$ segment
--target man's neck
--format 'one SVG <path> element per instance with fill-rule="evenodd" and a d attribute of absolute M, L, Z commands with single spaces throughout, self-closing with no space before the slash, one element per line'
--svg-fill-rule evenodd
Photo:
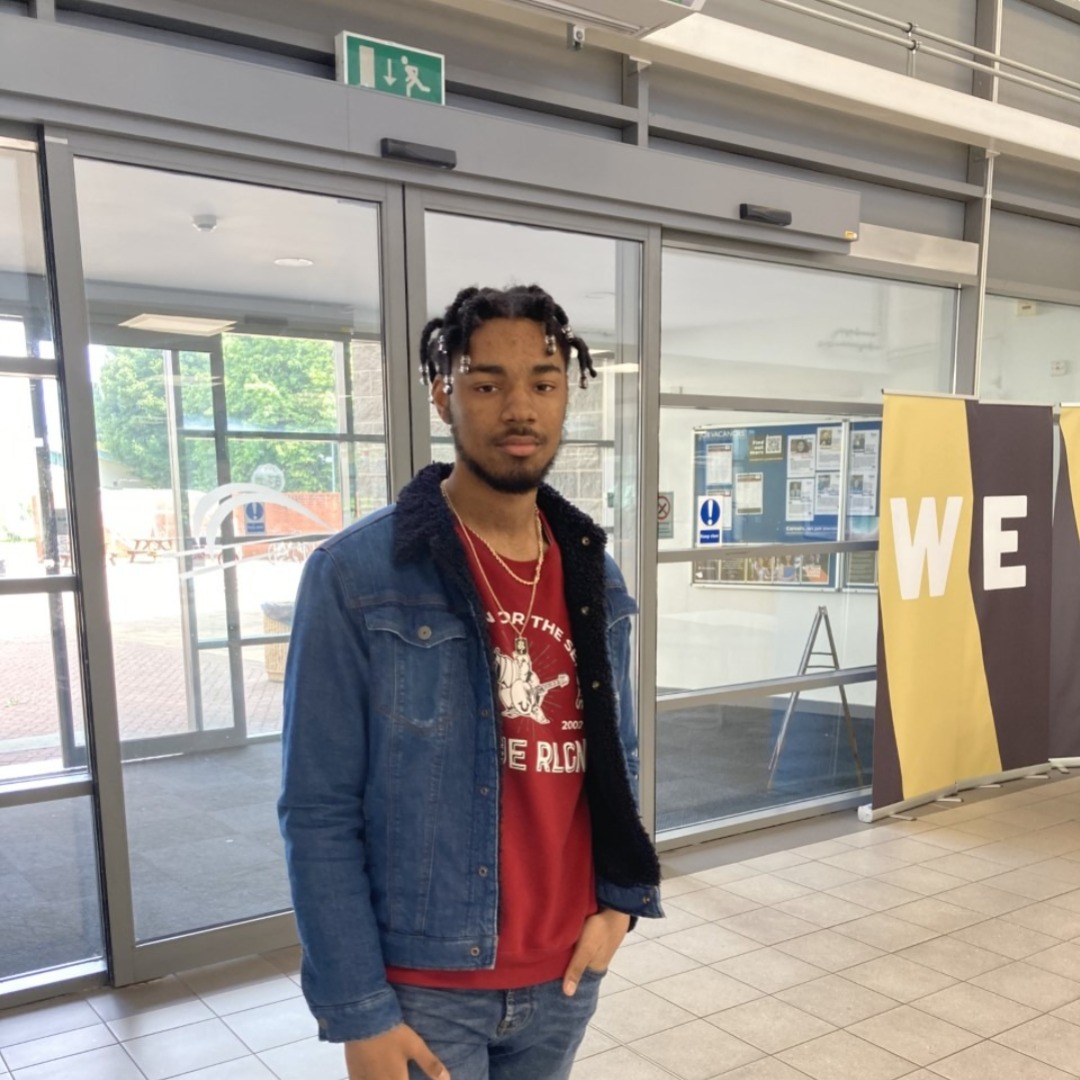
<path fill-rule="evenodd" d="M 508 557 L 535 558 L 536 516 L 536 490 L 517 495 L 497 492 L 459 462 L 444 483 L 453 507 L 467 525 Z M 527 548 L 529 553 L 520 556 L 521 551 Z"/>

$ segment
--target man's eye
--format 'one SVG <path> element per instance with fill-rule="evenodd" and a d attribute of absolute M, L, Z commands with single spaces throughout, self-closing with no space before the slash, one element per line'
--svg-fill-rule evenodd
<path fill-rule="evenodd" d="M 555 391 L 557 388 L 555 384 L 551 383 L 539 383 L 536 388 L 539 392 L 548 393 Z"/>
<path fill-rule="evenodd" d="M 494 393 L 498 388 L 493 384 L 477 384 L 474 388 L 477 393 Z"/>

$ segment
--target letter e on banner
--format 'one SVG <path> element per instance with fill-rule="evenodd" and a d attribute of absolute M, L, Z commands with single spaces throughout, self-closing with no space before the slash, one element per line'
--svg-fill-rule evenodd
<path fill-rule="evenodd" d="M 937 516 L 937 500 L 932 497 L 925 497 L 921 500 L 914 536 L 911 530 L 907 499 L 894 497 L 890 501 L 894 533 L 895 555 L 901 596 L 902 600 L 918 600 L 921 594 L 924 566 L 927 570 L 930 597 L 944 596 L 963 504 L 963 496 L 949 496 L 946 501 L 944 519 L 939 535 Z"/>
<path fill-rule="evenodd" d="M 983 503 L 983 586 L 985 591 L 1022 588 L 1026 587 L 1026 565 L 1002 566 L 1002 555 L 1018 552 L 1018 531 L 1001 527 L 1005 519 L 1019 519 L 1027 517 L 1028 497 L 1023 495 L 1006 496 L 986 496 Z"/>

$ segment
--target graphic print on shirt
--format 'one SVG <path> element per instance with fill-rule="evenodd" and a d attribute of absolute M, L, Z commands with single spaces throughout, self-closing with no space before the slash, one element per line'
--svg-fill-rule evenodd
<path fill-rule="evenodd" d="M 495 652 L 499 698 L 503 717 L 507 719 L 528 718 L 545 726 L 551 722 L 543 710 L 543 701 L 552 689 L 568 686 L 569 678 L 565 671 L 547 682 L 541 682 L 533 668 L 525 638 L 516 638 L 513 652 L 509 655 L 496 648 Z"/>

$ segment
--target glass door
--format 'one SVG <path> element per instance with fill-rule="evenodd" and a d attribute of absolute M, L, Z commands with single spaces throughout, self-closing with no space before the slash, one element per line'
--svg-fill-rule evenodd
<path fill-rule="evenodd" d="M 608 531 L 611 550 L 634 593 L 638 582 L 640 391 L 642 352 L 642 239 L 617 237 L 534 224 L 537 219 L 491 220 L 462 204 L 460 210 L 426 204 L 416 197 L 410 224 L 423 225 L 423 282 L 410 278 L 412 290 L 423 287 L 423 321 L 442 313 L 460 289 L 472 285 L 503 287 L 516 284 L 539 284 L 564 308 L 575 331 L 589 344 L 598 377 L 582 388 L 571 378 L 570 401 L 560 453 L 548 482 Z M 454 461 L 451 432 L 432 407 L 425 406 L 427 415 L 419 427 L 429 433 L 432 460 Z"/>
<path fill-rule="evenodd" d="M 370 203 L 78 158 L 75 168 L 87 300 L 102 512 L 136 942 L 145 943 L 286 911 L 290 904 L 275 811 L 279 776 L 282 679 L 295 593 L 305 559 L 322 539 L 388 500 L 379 206 Z"/>

